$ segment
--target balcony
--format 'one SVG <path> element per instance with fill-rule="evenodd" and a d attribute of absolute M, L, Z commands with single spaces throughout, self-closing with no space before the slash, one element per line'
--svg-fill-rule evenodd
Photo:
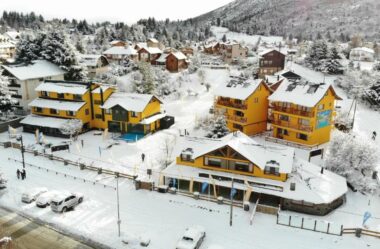
<path fill-rule="evenodd" d="M 292 108 L 277 106 L 271 106 L 272 111 L 282 112 L 299 116 L 310 117 L 310 118 L 314 117 L 314 111 L 306 111 Z"/>
<path fill-rule="evenodd" d="M 247 108 L 247 104 L 243 103 L 237 103 L 233 101 L 229 100 L 225 100 L 219 99 L 214 103 L 217 105 L 228 107 L 239 109 L 241 109 L 246 110 Z"/>
<path fill-rule="evenodd" d="M 245 117 L 236 116 L 232 115 L 226 115 L 227 122 L 228 121 L 236 122 L 244 124 L 247 123 L 247 118 Z"/>
<path fill-rule="evenodd" d="M 300 131 L 311 132 L 313 131 L 313 127 L 311 125 L 297 124 L 293 124 L 287 121 L 277 120 L 273 120 L 270 122 L 274 125 L 275 125 L 292 129 L 298 130 Z"/>

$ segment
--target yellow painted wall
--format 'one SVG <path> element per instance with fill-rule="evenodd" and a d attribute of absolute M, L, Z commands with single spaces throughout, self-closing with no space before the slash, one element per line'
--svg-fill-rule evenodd
<path fill-rule="evenodd" d="M 97 115 L 102 115 L 102 113 L 101 104 L 97 104 L 100 103 L 101 103 L 101 94 L 99 93 L 93 93 L 93 98 L 94 116 L 94 120 L 92 120 L 91 125 L 92 128 L 102 129 L 106 129 L 108 126 L 108 120 L 110 120 L 110 114 L 107 121 L 107 117 L 105 114 L 105 120 L 103 121 L 101 117 L 97 118 Z M 103 93 L 103 101 L 105 102 L 111 95 L 114 91 L 114 89 L 112 88 L 107 88 Z"/>
<path fill-rule="evenodd" d="M 330 125 L 322 128 L 317 129 L 317 116 L 319 111 L 331 110 L 331 114 L 333 114 L 335 110 L 335 101 L 336 99 L 331 89 L 329 89 L 323 99 L 310 111 L 314 113 L 313 117 L 308 118 L 308 117 L 285 113 L 281 112 L 273 111 L 274 120 L 279 120 L 279 115 L 281 114 L 286 115 L 290 117 L 290 124 L 294 126 L 298 124 L 300 118 L 310 120 L 310 125 L 312 128 L 311 132 L 302 131 L 284 126 L 278 126 L 273 123 L 273 136 L 278 137 L 277 131 L 277 127 L 283 128 L 288 130 L 289 135 L 283 135 L 283 139 L 289 141 L 307 145 L 319 145 L 324 143 L 329 142 L 330 138 L 331 131 L 333 127 L 333 115 L 331 115 L 330 120 Z M 309 136 L 307 141 L 297 138 L 297 133 L 303 133 Z M 318 106 L 322 104 L 325 105 L 323 109 L 318 110 Z M 296 108 L 296 106 L 292 104 L 291 108 Z"/>
<path fill-rule="evenodd" d="M 263 170 L 260 169 L 257 165 L 253 164 L 254 168 L 253 173 L 249 172 L 245 172 L 220 168 L 205 165 L 204 162 L 205 162 L 204 158 L 205 156 L 201 156 L 197 158 L 192 162 L 186 161 L 182 161 L 180 156 L 175 159 L 177 160 L 176 161 L 177 165 L 182 165 L 200 168 L 208 170 L 231 173 L 250 176 L 263 178 L 275 180 L 280 181 L 286 181 L 287 177 L 287 174 L 282 173 L 278 176 L 270 174 L 265 174 Z M 249 161 L 245 160 L 240 160 L 236 159 L 219 157 L 211 156 L 206 156 L 208 157 L 220 158 L 222 159 L 236 161 L 245 162 L 249 163 Z"/>
<path fill-rule="evenodd" d="M 248 135 L 254 135 L 266 131 L 267 128 L 268 110 L 269 101 L 268 103 L 268 97 L 270 94 L 270 90 L 261 83 L 259 87 L 243 102 L 247 105 L 247 109 L 240 109 L 227 106 L 223 106 L 216 104 L 215 108 L 220 110 L 223 109 L 225 114 L 230 117 L 232 116 L 236 116 L 236 111 L 240 111 L 244 113 L 244 117 L 248 119 L 246 123 L 239 122 L 239 120 L 235 120 L 227 119 L 227 126 L 230 131 L 235 131 L 239 129 L 234 128 L 234 123 L 244 126 L 242 132 Z M 235 101 L 232 98 L 231 101 Z"/>

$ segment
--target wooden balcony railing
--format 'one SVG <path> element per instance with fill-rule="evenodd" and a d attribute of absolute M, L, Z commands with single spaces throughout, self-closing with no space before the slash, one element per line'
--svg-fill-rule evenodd
<path fill-rule="evenodd" d="M 247 108 L 247 104 L 243 103 L 235 103 L 234 101 L 222 100 L 221 101 L 220 99 L 215 102 L 217 106 L 218 105 L 229 107 L 232 107 L 233 108 L 246 110 Z"/>
<path fill-rule="evenodd" d="M 316 114 L 312 111 L 307 111 L 291 108 L 284 107 L 272 105 L 271 108 L 274 111 L 282 112 L 290 114 L 298 115 L 299 116 L 310 117 L 314 117 L 314 114 Z"/>
<path fill-rule="evenodd" d="M 247 119 L 246 117 L 242 117 L 230 115 L 226 115 L 226 119 L 229 121 L 232 121 L 242 123 L 244 124 L 247 123 Z"/>
<path fill-rule="evenodd" d="M 313 131 L 313 127 L 309 125 L 299 124 L 293 124 L 287 121 L 277 120 L 273 120 L 270 122 L 274 125 L 276 125 L 293 129 L 302 131 L 311 132 Z"/>

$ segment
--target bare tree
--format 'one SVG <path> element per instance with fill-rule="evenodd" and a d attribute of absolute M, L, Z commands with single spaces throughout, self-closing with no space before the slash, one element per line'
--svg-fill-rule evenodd
<path fill-rule="evenodd" d="M 64 135 L 69 135 L 71 140 L 72 137 L 74 137 L 74 141 L 75 139 L 76 141 L 77 137 L 82 130 L 83 125 L 81 120 L 77 119 L 68 119 L 60 128 L 60 132 Z"/>
<path fill-rule="evenodd" d="M 161 147 L 162 154 L 161 163 L 164 168 L 168 167 L 173 161 L 172 155 L 176 142 L 176 136 L 171 134 L 167 134 L 169 135 L 166 135 L 162 142 Z"/>

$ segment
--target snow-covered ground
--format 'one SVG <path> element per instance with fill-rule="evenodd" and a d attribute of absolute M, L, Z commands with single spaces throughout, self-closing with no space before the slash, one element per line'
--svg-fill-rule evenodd
<path fill-rule="evenodd" d="M 278 44 L 279 42 L 283 42 L 283 38 L 280 36 L 269 36 L 253 35 L 249 35 L 242 33 L 232 32 L 228 30 L 228 28 L 213 26 L 211 28 L 212 33 L 215 35 L 216 39 L 221 40 L 224 35 L 226 35 L 226 38 L 230 40 L 235 40 L 239 42 L 243 42 L 248 45 L 255 45 L 258 41 L 260 38 L 261 42 L 265 42 L 269 44 L 274 44 L 274 43 Z"/>
<path fill-rule="evenodd" d="M 144 235 L 152 240 L 149 248 L 160 249 L 173 248 L 187 226 L 196 224 L 206 227 L 207 236 L 203 248 L 213 244 L 218 244 L 230 249 L 259 248 L 257 249 L 274 248 L 281 244 L 281 248 L 362 248 L 370 246 L 376 248 L 380 246 L 380 240 L 367 237 L 357 238 L 347 235 L 339 237 L 276 225 L 276 216 L 257 213 L 252 226 L 249 225 L 249 213 L 239 208 L 234 209 L 234 225 L 229 228 L 229 208 L 205 201 L 197 201 L 190 198 L 176 195 L 164 194 L 142 190 L 136 191 L 131 180 L 120 180 L 120 204 L 122 235 Z M 21 160 L 20 151 L 12 148 L 6 149 L 0 148 L 0 168 L 9 180 L 7 189 L 0 192 L 0 204 L 46 221 L 65 230 L 80 234 L 116 248 L 139 248 L 139 246 L 125 246 L 117 236 L 117 224 L 116 193 L 114 188 L 104 186 L 115 186 L 116 182 L 113 177 L 86 170 L 82 171 L 73 166 L 64 166 L 62 162 L 56 162 L 26 153 L 26 162 L 41 168 L 27 166 L 27 178 L 24 182 L 16 179 L 16 169 L 21 167 L 20 163 L 7 158 Z M 228 80 L 228 70 L 218 70 L 206 69 L 205 81 L 212 85 L 208 93 L 206 88 L 198 82 L 196 74 L 190 76 L 188 81 L 182 87 L 190 89 L 197 95 L 190 94 L 174 100 L 166 99 L 165 108 L 168 114 L 176 117 L 176 123 L 171 129 L 158 132 L 134 143 L 120 141 L 116 144 L 111 135 L 105 140 L 94 132 L 89 132 L 80 136 L 70 147 L 70 151 L 60 151 L 53 154 L 70 160 L 86 162 L 97 166 L 127 173 L 145 175 L 147 168 L 152 168 L 155 173 L 153 177 L 157 179 L 163 157 L 163 149 L 166 137 L 176 138 L 186 128 L 192 136 L 202 133 L 193 129 L 198 119 L 207 114 L 214 101 L 213 91 L 218 85 Z M 312 217 L 342 224 L 346 227 L 361 227 L 363 213 L 369 210 L 373 217 L 367 222 L 371 229 L 380 230 L 380 202 L 378 196 L 371 197 L 356 193 L 348 193 L 346 204 L 324 217 Z M 57 190 L 79 191 L 84 193 L 85 201 L 73 211 L 65 214 L 55 214 L 48 209 L 40 209 L 31 204 L 21 204 L 21 192 L 31 188 L 41 186 Z M 370 136 L 373 130 L 379 129 L 380 114 L 359 105 L 355 130 Z M 23 133 L 25 147 L 43 149 L 35 144 L 34 135 Z M 323 81 L 323 75 L 295 64 L 291 66 L 305 71 L 308 76 Z M 349 108 L 350 102 L 340 88 L 336 90 L 345 99 L 339 104 L 344 108 Z M 62 142 L 60 138 L 45 137 L 54 144 Z M 297 156 L 307 157 L 307 152 L 297 149 Z M 7 133 L 1 133 L 0 141 L 8 141 Z M 147 156 L 145 162 L 141 164 L 141 152 Z M 94 185 L 79 178 L 95 181 L 99 183 Z M 326 81 L 333 81 L 335 77 L 326 77 Z M 321 163 L 321 160 L 313 159 L 314 163 Z M 63 175 L 65 174 L 77 177 L 76 179 Z M 175 146 L 175 138 L 171 143 Z M 84 147 L 80 144 L 84 140 Z"/>

